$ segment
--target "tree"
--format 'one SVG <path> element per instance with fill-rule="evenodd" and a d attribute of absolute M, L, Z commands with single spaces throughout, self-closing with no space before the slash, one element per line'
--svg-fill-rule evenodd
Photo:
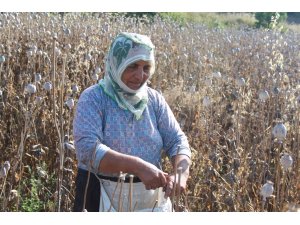
<path fill-rule="evenodd" d="M 283 12 L 277 13 L 279 12 L 256 12 L 255 15 L 255 19 L 257 20 L 256 25 L 257 28 L 263 27 L 266 28 L 270 28 L 270 29 L 274 28 L 280 23 L 286 21 L 287 17 L 287 13 Z"/>

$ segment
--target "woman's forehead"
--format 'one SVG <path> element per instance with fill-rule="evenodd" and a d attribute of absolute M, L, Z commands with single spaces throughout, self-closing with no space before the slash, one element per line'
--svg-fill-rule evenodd
<path fill-rule="evenodd" d="M 136 61 L 130 64 L 131 65 L 135 64 L 143 66 L 146 65 L 151 65 L 151 62 L 149 61 L 140 60 Z"/>

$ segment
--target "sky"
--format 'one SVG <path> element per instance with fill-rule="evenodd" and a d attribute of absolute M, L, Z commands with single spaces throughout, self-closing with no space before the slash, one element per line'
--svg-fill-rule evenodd
<path fill-rule="evenodd" d="M 300 11 L 300 3 L 296 4 L 300 0 L 148 0 L 144 1 L 140 0 L 0 0 L 1 11 L 17 12 L 24 11 L 28 12 L 45 11 L 57 12 L 61 11 L 68 12 L 92 12 L 96 11 L 101 12 L 157 12 L 233 12 L 253 12 L 257 11 L 266 12 L 291 12 Z"/>

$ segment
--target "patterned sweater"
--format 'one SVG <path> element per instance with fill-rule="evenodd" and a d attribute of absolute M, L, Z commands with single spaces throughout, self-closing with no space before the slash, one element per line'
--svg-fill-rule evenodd
<path fill-rule="evenodd" d="M 185 135 L 182 131 L 171 110 L 162 95 L 149 87 L 147 89 L 149 100 L 147 106 L 142 115 L 142 119 L 136 120 L 130 111 L 121 109 L 110 97 L 106 95 L 100 86 L 96 84 L 83 91 L 78 102 L 73 123 L 73 131 L 78 164 L 79 168 L 87 170 L 90 168 L 91 172 L 98 173 L 98 169 L 102 159 L 108 150 L 111 149 L 122 153 L 139 157 L 144 160 L 153 164 L 159 168 L 161 167 L 162 150 L 170 157 L 175 156 L 179 145 L 180 147 L 178 153 L 186 155 L 190 157 L 191 153 L 187 139 Z"/>

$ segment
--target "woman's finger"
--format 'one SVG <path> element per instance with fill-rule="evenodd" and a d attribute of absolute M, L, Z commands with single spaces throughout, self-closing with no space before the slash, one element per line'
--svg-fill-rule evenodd
<path fill-rule="evenodd" d="M 171 181 L 169 181 L 166 186 L 165 191 L 165 198 L 170 197 L 173 189 L 173 182 Z"/>

